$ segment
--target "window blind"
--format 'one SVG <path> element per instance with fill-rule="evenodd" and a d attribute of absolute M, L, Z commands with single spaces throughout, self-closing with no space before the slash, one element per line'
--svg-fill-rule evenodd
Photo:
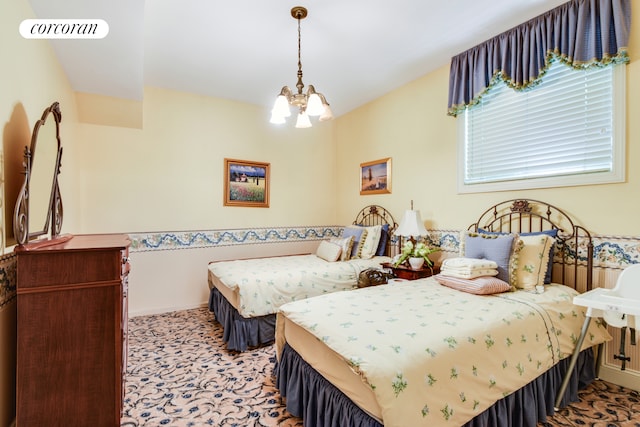
<path fill-rule="evenodd" d="M 464 147 L 464 185 L 614 171 L 614 95 L 613 86 L 614 70 L 617 66 L 595 67 L 577 70 L 556 61 L 549 68 L 539 84 L 526 91 L 516 91 L 501 83 L 492 87 L 482 98 L 479 104 L 469 108 L 464 115 L 465 124 Z"/>

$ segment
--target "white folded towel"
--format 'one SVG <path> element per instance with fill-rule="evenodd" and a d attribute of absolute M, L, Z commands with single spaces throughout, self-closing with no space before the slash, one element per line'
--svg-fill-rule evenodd
<path fill-rule="evenodd" d="M 441 267 L 440 274 L 447 276 L 468 279 L 472 279 L 477 277 L 488 276 L 498 276 L 498 269 L 477 269 L 473 270 L 442 268 Z"/>
<path fill-rule="evenodd" d="M 442 263 L 442 267 L 454 269 L 464 269 L 469 271 L 479 269 L 497 269 L 498 267 L 497 263 L 493 261 L 484 259 L 469 258 L 463 257 L 456 257 L 444 259 Z"/>

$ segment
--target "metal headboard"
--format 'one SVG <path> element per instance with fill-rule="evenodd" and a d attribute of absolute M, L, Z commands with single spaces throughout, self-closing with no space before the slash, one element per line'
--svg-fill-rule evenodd
<path fill-rule="evenodd" d="M 557 229 L 559 233 L 555 243 L 554 258 L 554 267 L 560 265 L 560 273 L 556 274 L 558 269 L 554 268 L 554 282 L 558 282 L 558 274 L 561 283 L 575 288 L 582 292 L 591 290 L 593 286 L 593 245 L 591 234 L 584 227 L 575 224 L 572 218 L 562 210 L 548 203 L 530 199 L 511 199 L 497 204 L 484 211 L 475 223 L 469 226 L 468 230 L 477 232 L 482 230 L 494 232 L 519 233 L 544 231 Z M 579 266 L 586 267 L 586 273 L 584 289 L 578 289 L 578 274 Z M 572 270 L 573 283 L 569 283 L 568 273 Z"/>
<path fill-rule="evenodd" d="M 391 256 L 395 255 L 395 251 L 397 245 L 393 244 L 396 241 L 392 239 L 393 233 L 398 226 L 395 220 L 389 211 L 378 205 L 370 205 L 363 208 L 357 215 L 353 223 L 354 224 L 369 226 L 389 224 L 389 243 L 386 247 L 386 255 Z"/>

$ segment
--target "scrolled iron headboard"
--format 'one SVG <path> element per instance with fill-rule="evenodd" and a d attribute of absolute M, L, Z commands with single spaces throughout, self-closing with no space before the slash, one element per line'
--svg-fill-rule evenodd
<path fill-rule="evenodd" d="M 585 228 L 575 223 L 574 219 L 561 209 L 549 203 L 531 199 L 511 199 L 499 203 L 492 206 L 481 214 L 477 221 L 469 226 L 468 230 L 476 232 L 487 231 L 492 232 L 519 233 L 536 232 L 550 230 L 558 230 L 554 253 L 554 281 L 573 287 L 582 292 L 591 290 L 593 286 L 593 242 L 590 232 Z M 584 287 L 578 284 L 579 266 L 586 266 Z M 569 279 L 568 272 L 573 269 L 572 283 Z"/>
<path fill-rule="evenodd" d="M 395 243 L 393 236 L 394 232 L 398 226 L 394 218 L 388 210 L 378 205 L 370 205 L 361 209 L 356 216 L 353 224 L 369 226 L 389 224 L 389 242 Z M 398 245 L 392 244 L 386 246 L 386 253 L 389 257 L 395 255 L 396 247 Z"/>

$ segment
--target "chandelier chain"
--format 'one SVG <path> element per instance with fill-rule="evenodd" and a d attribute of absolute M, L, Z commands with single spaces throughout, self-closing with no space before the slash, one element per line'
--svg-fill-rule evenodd
<path fill-rule="evenodd" d="M 296 85 L 299 94 L 302 94 L 304 86 L 302 80 L 303 74 L 302 70 L 301 55 L 301 13 L 297 11 L 298 31 L 298 71 L 297 73 L 298 81 Z"/>

